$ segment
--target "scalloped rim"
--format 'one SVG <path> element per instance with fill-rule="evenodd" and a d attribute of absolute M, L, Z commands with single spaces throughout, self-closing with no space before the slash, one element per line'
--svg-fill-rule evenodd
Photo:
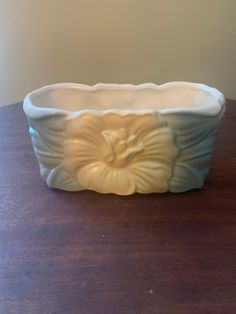
<path fill-rule="evenodd" d="M 180 81 L 173 81 L 158 85 L 154 83 L 132 84 L 106 83 L 98 83 L 93 85 L 89 85 L 78 83 L 58 83 L 45 86 L 35 90 L 27 94 L 23 102 L 23 108 L 28 117 L 35 118 L 41 118 L 46 115 L 55 113 L 59 113 L 69 115 L 76 113 L 61 109 L 49 107 L 41 107 L 40 104 L 32 104 L 32 98 L 39 94 L 48 90 L 63 89 L 61 88 L 86 90 L 90 91 L 115 89 L 129 89 L 133 90 L 142 89 L 152 89 L 159 90 L 171 87 L 185 86 L 187 88 L 193 88 L 199 90 L 206 91 L 214 97 L 214 100 L 206 105 L 200 105 L 196 107 L 188 108 L 180 108 L 158 109 L 132 109 L 126 110 L 116 109 L 94 110 L 83 109 L 77 111 L 77 115 L 80 112 L 118 112 L 121 114 L 127 114 L 132 113 L 141 114 L 147 112 L 157 112 L 161 114 L 170 114 L 175 113 L 194 114 L 208 116 L 216 116 L 224 109 L 225 101 L 224 95 L 217 89 L 201 83 L 196 83 Z"/>

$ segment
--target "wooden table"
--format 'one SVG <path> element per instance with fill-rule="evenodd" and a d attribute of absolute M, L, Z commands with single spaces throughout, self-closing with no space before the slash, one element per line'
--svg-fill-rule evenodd
<path fill-rule="evenodd" d="M 73 193 L 49 189 L 40 178 L 37 163 L 32 151 L 31 143 L 27 131 L 27 123 L 20 104 L 11 105 L 0 109 L 0 314 L 7 314 L 147 314 L 236 314 L 236 131 L 236 101 L 228 100 L 227 111 L 219 134 L 210 174 L 203 189 L 179 194 L 163 194 L 135 195 L 127 197 L 112 195 L 104 195 L 89 191 Z"/>

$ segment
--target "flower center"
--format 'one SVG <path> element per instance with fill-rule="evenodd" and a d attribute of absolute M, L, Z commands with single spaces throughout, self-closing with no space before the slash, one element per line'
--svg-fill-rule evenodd
<path fill-rule="evenodd" d="M 106 162 L 114 167 L 121 168 L 127 166 L 134 157 L 143 150 L 143 144 L 137 142 L 137 138 L 136 135 L 130 135 L 127 129 L 123 128 L 117 130 L 106 130 L 102 132 L 105 142 L 103 149 L 103 155 Z"/>

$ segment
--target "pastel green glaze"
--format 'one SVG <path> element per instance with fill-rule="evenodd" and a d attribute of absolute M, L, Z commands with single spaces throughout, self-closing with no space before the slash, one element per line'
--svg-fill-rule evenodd
<path fill-rule="evenodd" d="M 24 99 L 23 108 L 28 118 L 29 128 L 35 154 L 39 163 L 41 175 L 49 187 L 72 191 L 78 191 L 86 189 L 94 190 L 103 193 L 113 193 L 121 195 L 128 195 L 136 192 L 141 193 L 164 192 L 182 192 L 203 186 L 204 180 L 209 171 L 209 165 L 219 124 L 225 110 L 225 100 L 223 94 L 214 88 L 202 84 L 185 82 L 171 82 L 159 86 L 152 83 L 138 85 L 124 84 L 104 84 L 100 83 L 93 86 L 79 84 L 65 83 L 50 85 L 29 93 Z"/>

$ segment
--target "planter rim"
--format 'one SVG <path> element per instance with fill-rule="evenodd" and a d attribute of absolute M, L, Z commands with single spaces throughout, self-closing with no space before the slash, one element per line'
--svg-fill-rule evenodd
<path fill-rule="evenodd" d="M 97 83 L 93 85 L 90 85 L 78 83 L 57 83 L 44 86 L 29 93 L 25 96 L 23 103 L 23 108 L 27 116 L 31 118 L 41 118 L 51 114 L 58 114 L 65 115 L 77 113 L 94 112 L 102 114 L 108 112 L 118 112 L 122 115 L 131 114 L 137 114 L 137 115 L 149 112 L 156 112 L 162 114 L 189 114 L 209 116 L 216 116 L 222 111 L 225 103 L 224 95 L 217 89 L 202 83 L 197 83 L 181 81 L 172 81 L 159 85 L 152 83 L 133 84 L 113 83 Z M 119 109 L 115 108 L 109 109 L 78 109 L 77 111 L 73 111 L 52 107 L 42 107 L 40 104 L 33 101 L 33 98 L 45 92 L 66 89 L 87 91 L 108 90 L 140 90 L 144 89 L 163 90 L 171 87 L 185 87 L 189 89 L 194 89 L 200 91 L 205 91 L 213 96 L 213 100 L 206 104 L 187 108 L 179 107 L 174 108 L 146 109 Z"/>

